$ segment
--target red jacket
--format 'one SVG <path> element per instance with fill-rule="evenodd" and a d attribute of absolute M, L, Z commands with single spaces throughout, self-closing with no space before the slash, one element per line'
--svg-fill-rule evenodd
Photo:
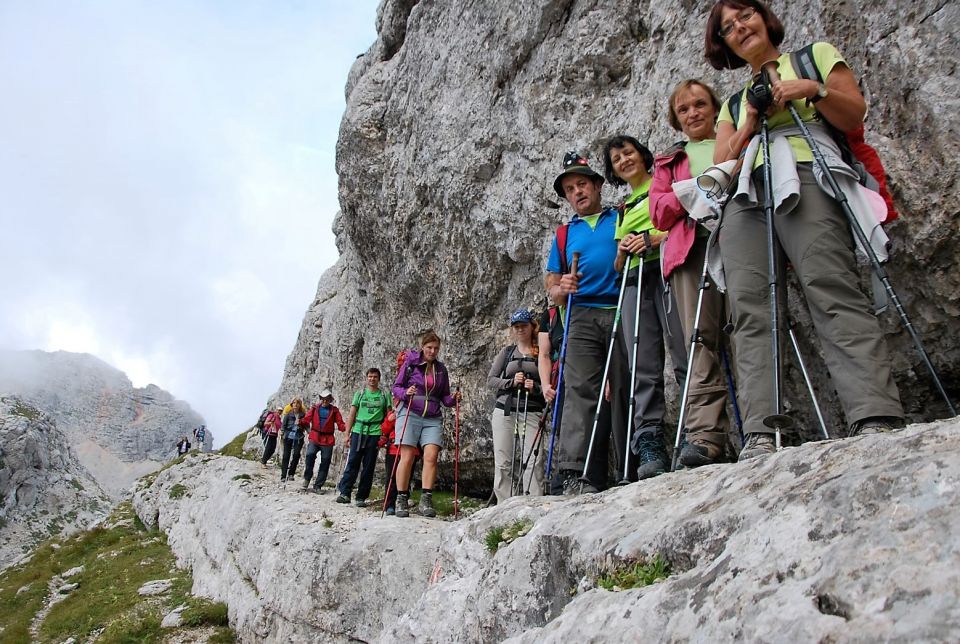
<path fill-rule="evenodd" d="M 281 415 L 276 412 L 271 411 L 267 416 L 264 422 L 264 430 L 267 435 L 272 436 L 277 436 L 282 422 Z"/>
<path fill-rule="evenodd" d="M 339 410 L 336 406 L 331 405 L 327 408 L 329 412 L 325 423 L 321 427 L 318 409 L 318 405 L 314 405 L 299 422 L 300 425 L 310 428 L 308 439 L 313 443 L 320 446 L 330 446 L 335 445 L 335 437 L 334 433 L 336 428 L 342 432 L 346 432 L 346 427 Z"/>

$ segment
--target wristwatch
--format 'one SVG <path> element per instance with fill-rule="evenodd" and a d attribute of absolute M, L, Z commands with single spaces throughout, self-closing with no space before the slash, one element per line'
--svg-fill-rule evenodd
<path fill-rule="evenodd" d="M 816 94 L 810 98 L 810 103 L 815 103 L 825 98 L 829 95 L 829 90 L 823 83 L 819 83 L 818 85 Z"/>

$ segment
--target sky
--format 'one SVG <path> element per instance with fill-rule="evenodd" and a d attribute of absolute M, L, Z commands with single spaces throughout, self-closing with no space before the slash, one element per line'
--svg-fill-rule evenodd
<path fill-rule="evenodd" d="M 205 418 L 219 446 L 255 422 L 267 398 L 278 388 L 287 358 L 323 271 L 338 259 L 331 224 L 338 209 L 335 145 L 344 107 L 344 87 L 351 64 L 374 43 L 377 0 L 165 0 L 159 3 L 134 0 L 0 0 L 0 241 L 0 348 L 87 351 L 125 372 L 137 388 L 153 383 L 187 402 Z"/>

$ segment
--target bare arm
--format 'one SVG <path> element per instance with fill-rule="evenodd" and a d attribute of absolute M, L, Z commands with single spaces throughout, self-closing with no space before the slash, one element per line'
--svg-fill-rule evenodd
<path fill-rule="evenodd" d="M 829 95 L 817 101 L 815 108 L 833 125 L 844 132 L 856 129 L 861 124 L 866 113 L 866 105 L 853 72 L 845 64 L 836 64 L 828 76 L 825 83 Z M 789 81 L 776 80 L 772 85 L 774 100 L 782 108 L 788 100 L 810 99 L 816 96 L 819 84 L 816 80 L 801 79 Z"/>

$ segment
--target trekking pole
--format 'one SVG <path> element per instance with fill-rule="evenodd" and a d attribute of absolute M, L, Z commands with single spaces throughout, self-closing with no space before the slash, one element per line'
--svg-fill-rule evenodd
<path fill-rule="evenodd" d="M 523 464 L 521 470 L 521 482 L 532 457 L 534 464 L 534 468 L 530 470 L 530 475 L 528 479 L 524 494 L 529 495 L 529 489 L 532 484 L 533 475 L 534 475 L 539 452 L 543 439 L 546 420 L 546 414 L 542 413 L 535 436 L 526 460 Z"/>
<path fill-rule="evenodd" d="M 351 440 L 351 435 L 353 431 L 346 433 L 344 441 L 344 447 L 340 475 L 340 479 L 342 479 L 349 459 L 349 452 Z M 358 435 L 358 452 L 361 440 L 360 442 L 359 438 L 363 435 Z"/>
<path fill-rule="evenodd" d="M 567 295 L 567 305 L 564 313 L 563 330 L 555 395 L 554 403 L 551 418 L 551 437 L 548 452 L 546 471 L 546 478 L 550 479 L 552 471 L 552 463 L 555 444 L 560 425 L 557 421 L 560 410 L 560 402 L 563 383 L 563 375 L 567 344 L 569 335 L 569 325 L 573 302 L 573 293 Z M 570 268 L 570 273 L 576 275 L 580 256 L 580 252 L 574 252 Z"/>
<path fill-rule="evenodd" d="M 721 346 L 719 351 L 726 377 L 729 396 L 734 415 L 734 419 L 737 427 L 740 440 L 741 447 L 745 444 L 745 438 L 743 432 L 743 426 L 741 413 L 737 399 L 732 370 L 730 366 L 729 357 L 725 349 Z"/>
<path fill-rule="evenodd" d="M 787 102 L 786 106 L 812 152 L 836 199 L 840 205 L 861 248 L 869 260 L 877 277 L 883 285 L 889 300 L 893 303 L 904 326 L 911 338 L 939 393 L 945 402 L 952 416 L 956 416 L 957 412 L 946 391 L 938 374 L 929 357 L 917 332 L 911 322 L 894 289 L 891 281 L 852 210 L 846 196 L 839 185 L 824 157 L 819 145 L 810 132 L 806 124 L 800 117 L 792 103 Z M 768 63 L 763 66 L 769 77 L 777 78 L 777 64 Z"/>
<path fill-rule="evenodd" d="M 518 467 L 517 458 L 519 429 L 520 413 L 519 414 L 521 389 L 518 385 L 516 389 L 516 393 L 515 397 L 511 396 L 511 403 L 514 416 L 514 425 L 511 458 L 510 476 L 511 478 L 511 496 L 516 495 L 517 481 L 517 471 Z M 515 399 L 516 404 L 513 404 Z"/>
<path fill-rule="evenodd" d="M 459 514 L 459 490 L 458 486 L 459 478 L 459 447 L 460 443 L 459 439 L 460 421 L 460 401 L 458 396 L 455 402 L 455 452 L 454 475 L 454 518 L 457 519 Z M 460 393 L 460 386 L 457 384 L 456 393 Z"/>
<path fill-rule="evenodd" d="M 624 264 L 623 275 L 613 322 L 604 368 L 600 385 L 598 400 L 594 415 L 588 448 L 580 480 L 582 491 L 583 483 L 588 482 L 586 476 L 592 454 L 602 406 L 616 339 L 616 334 L 620 319 L 622 306 L 626 288 L 629 264 Z"/>
<path fill-rule="evenodd" d="M 772 363 L 773 373 L 773 413 L 763 418 L 763 424 L 773 429 L 775 434 L 775 450 L 782 450 L 782 431 L 793 426 L 793 419 L 782 413 L 782 399 L 780 340 L 779 293 L 774 215 L 772 180 L 772 169 L 770 155 L 768 120 L 765 111 L 760 114 L 760 132 L 763 161 L 762 167 L 764 187 L 763 191 L 766 231 L 768 280 L 770 307 Z"/>
<path fill-rule="evenodd" d="M 702 344 L 703 340 L 700 330 L 701 315 L 705 291 L 709 288 L 710 284 L 708 278 L 708 253 L 705 253 L 698 289 L 698 294 L 693 325 L 690 336 L 690 342 L 687 359 L 686 377 L 684 381 L 684 385 L 680 400 L 681 401 L 674 447 L 672 457 L 670 471 L 672 472 L 676 470 L 681 448 L 682 439 L 686 432 L 685 424 L 691 377 L 696 349 Z"/>
<path fill-rule="evenodd" d="M 406 407 L 407 411 L 401 431 L 397 454 L 392 468 L 391 475 L 386 488 L 380 519 L 384 517 L 391 488 L 395 479 L 396 473 L 401 457 L 401 449 L 406 428 L 410 413 L 410 406 L 412 402 L 413 395 L 408 395 Z M 389 453 L 390 446 L 388 444 L 387 449 Z M 399 402 L 397 408 L 399 410 Z"/>
<path fill-rule="evenodd" d="M 633 343 L 631 356 L 631 375 L 625 439 L 623 470 L 623 477 L 618 483 L 619 486 L 630 484 L 628 471 L 631 437 L 636 406 L 635 394 L 640 322 L 642 294 L 643 258 L 646 252 L 642 252 L 638 267 L 634 325 L 633 330 Z M 628 253 L 624 271 L 628 271 L 633 255 Z M 649 244 L 649 233 L 643 231 L 645 244 Z"/>
<path fill-rule="evenodd" d="M 524 459 L 525 443 L 527 417 L 528 411 L 529 391 L 524 388 L 524 397 L 523 414 L 521 424 L 520 441 L 519 460 L 517 465 L 518 471 L 517 484 L 518 488 L 517 495 L 523 495 L 522 464 Z"/>
<path fill-rule="evenodd" d="M 792 319 L 788 319 L 788 334 L 809 393 L 825 440 L 830 438 L 820 405 L 818 400 L 801 353 L 799 345 L 794 329 L 795 324 Z"/>

